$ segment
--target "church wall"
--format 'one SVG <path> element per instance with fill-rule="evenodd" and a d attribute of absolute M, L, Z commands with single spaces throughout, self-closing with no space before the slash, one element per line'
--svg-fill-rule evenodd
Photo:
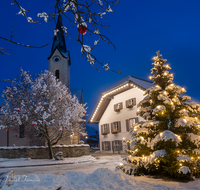
<path fill-rule="evenodd" d="M 58 68 L 60 75 L 60 81 L 64 84 L 69 88 L 70 88 L 70 67 L 68 63 L 68 59 L 63 57 L 60 52 L 56 49 L 52 56 L 49 60 L 49 71 L 51 71 L 55 77 L 55 70 L 57 70 Z M 61 62 L 55 63 L 53 60 L 54 56 L 59 56 L 61 58 L 60 61 Z"/>
<path fill-rule="evenodd" d="M 102 142 L 106 141 L 110 141 L 111 148 L 110 152 L 113 152 L 112 147 L 112 141 L 119 140 L 123 140 L 123 138 L 127 138 L 128 139 L 131 137 L 129 133 L 126 129 L 126 120 L 134 117 L 138 117 L 139 121 L 139 122 L 145 120 L 136 114 L 138 107 L 137 109 L 137 104 L 144 98 L 143 93 L 144 92 L 136 88 L 133 88 L 126 91 L 115 96 L 114 97 L 110 102 L 104 113 L 101 118 L 99 123 L 100 151 L 102 151 Z M 121 121 L 121 131 L 116 134 L 112 134 L 111 131 L 111 122 Z M 101 132 L 101 125 L 109 123 L 109 125 L 110 133 L 106 135 L 102 135 Z M 132 98 L 136 98 L 136 105 L 131 108 L 126 108 L 126 100 L 130 99 Z M 114 111 L 114 105 L 121 102 L 123 103 L 123 109 L 118 112 Z M 123 143 L 123 149 L 125 149 L 127 145 Z"/>

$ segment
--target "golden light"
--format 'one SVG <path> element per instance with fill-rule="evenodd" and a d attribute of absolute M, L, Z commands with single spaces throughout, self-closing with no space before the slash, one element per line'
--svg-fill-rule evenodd
<path fill-rule="evenodd" d="M 185 91 L 185 88 L 182 88 L 182 91 Z"/>
<path fill-rule="evenodd" d="M 162 134 L 164 133 L 160 133 L 160 136 L 164 135 Z"/>
<path fill-rule="evenodd" d="M 149 79 L 152 79 L 152 76 L 149 76 Z"/>
<path fill-rule="evenodd" d="M 179 165 L 182 166 L 181 162 Z"/>
<path fill-rule="evenodd" d="M 177 152 L 178 153 L 180 153 L 179 149 Z"/>
<path fill-rule="evenodd" d="M 134 150 L 137 152 L 138 150 L 139 149 Z"/>
<path fill-rule="evenodd" d="M 121 163 L 118 165 L 122 166 L 125 164 Z"/>

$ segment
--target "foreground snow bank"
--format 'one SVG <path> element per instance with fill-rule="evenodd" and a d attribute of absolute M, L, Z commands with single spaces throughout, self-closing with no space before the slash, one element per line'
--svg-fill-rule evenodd
<path fill-rule="evenodd" d="M 158 181 L 159 180 L 145 178 L 141 177 L 136 177 L 127 175 L 119 171 L 115 172 L 110 170 L 106 168 L 100 168 L 89 174 L 79 171 L 66 171 L 65 176 L 61 175 L 55 175 L 49 174 L 41 175 L 31 174 L 27 176 L 15 176 L 13 180 L 13 185 L 9 186 L 4 185 L 2 189 L 5 190 L 22 190 L 26 189 L 31 190 L 47 190 L 51 189 L 54 190 L 61 187 L 61 190 L 112 190 L 110 189 L 119 190 L 134 190 L 132 189 L 139 190 L 173 190 L 177 189 L 182 190 L 187 189 L 198 189 L 199 184 L 194 185 L 193 188 L 189 185 L 179 183 Z"/>

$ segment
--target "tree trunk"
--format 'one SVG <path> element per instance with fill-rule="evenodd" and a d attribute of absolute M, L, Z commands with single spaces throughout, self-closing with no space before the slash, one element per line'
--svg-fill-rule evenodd
<path fill-rule="evenodd" d="M 53 159 L 53 155 L 52 146 L 50 142 L 50 141 L 46 144 L 48 145 L 49 153 L 49 159 Z"/>

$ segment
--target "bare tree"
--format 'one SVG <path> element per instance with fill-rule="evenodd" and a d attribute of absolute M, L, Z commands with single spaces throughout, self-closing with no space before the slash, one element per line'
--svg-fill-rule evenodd
<path fill-rule="evenodd" d="M 56 21 L 57 17 L 60 15 L 67 25 L 62 28 L 65 33 L 66 37 L 70 38 L 69 37 L 70 29 L 77 27 L 78 32 L 77 33 L 76 41 L 80 44 L 82 56 L 98 71 L 97 64 L 99 64 L 107 70 L 111 70 L 111 71 L 120 73 L 120 71 L 115 71 L 109 68 L 109 63 L 105 64 L 97 59 L 92 53 L 92 51 L 99 42 L 101 40 L 109 44 L 113 45 L 115 50 L 115 46 L 108 37 L 100 32 L 100 28 L 109 27 L 109 25 L 102 24 L 102 19 L 106 21 L 105 16 L 108 13 L 113 13 L 112 7 L 117 4 L 121 0 L 114 0 L 110 1 L 104 0 L 56 0 L 55 6 L 55 11 L 52 13 L 47 13 L 42 11 L 36 15 L 41 19 L 36 18 L 36 20 L 28 15 L 29 10 L 24 9 L 18 2 L 19 1 L 15 0 L 11 5 L 17 5 L 19 9 L 18 15 L 21 15 L 25 17 L 29 23 L 33 23 L 36 24 L 44 22 Z M 11 35 L 9 39 L 0 36 L 0 38 L 9 42 L 22 46 L 34 48 L 41 48 L 47 46 L 52 40 L 52 39 L 46 44 L 41 46 L 37 46 L 25 45 L 17 42 L 13 40 L 13 30 L 11 25 Z M 91 35 L 96 36 L 97 38 L 92 45 L 87 45 L 84 40 L 84 36 L 87 32 Z M 1 48 L 0 51 L 1 54 L 7 53 L 4 48 Z M 57 35 L 58 30 L 54 30 L 54 35 Z"/>
<path fill-rule="evenodd" d="M 52 146 L 57 144 L 60 140 L 72 133 L 77 133 L 81 130 L 79 123 L 86 121 L 82 119 L 85 115 L 86 111 L 84 107 L 86 105 L 79 104 L 78 99 L 70 94 L 69 89 L 54 77 L 51 72 L 47 71 L 43 72 L 36 78 L 32 78 L 30 74 L 25 71 L 21 70 L 20 78 L 16 81 L 12 81 L 12 86 L 7 88 L 3 93 L 3 95 L 6 105 L 2 107 L 2 111 L 6 119 L 4 123 L 4 126 L 14 127 L 15 128 L 22 124 L 26 126 L 26 133 L 28 133 L 32 140 L 37 140 L 40 138 L 44 138 L 48 146 L 49 150 L 49 158 L 53 159 Z"/>

